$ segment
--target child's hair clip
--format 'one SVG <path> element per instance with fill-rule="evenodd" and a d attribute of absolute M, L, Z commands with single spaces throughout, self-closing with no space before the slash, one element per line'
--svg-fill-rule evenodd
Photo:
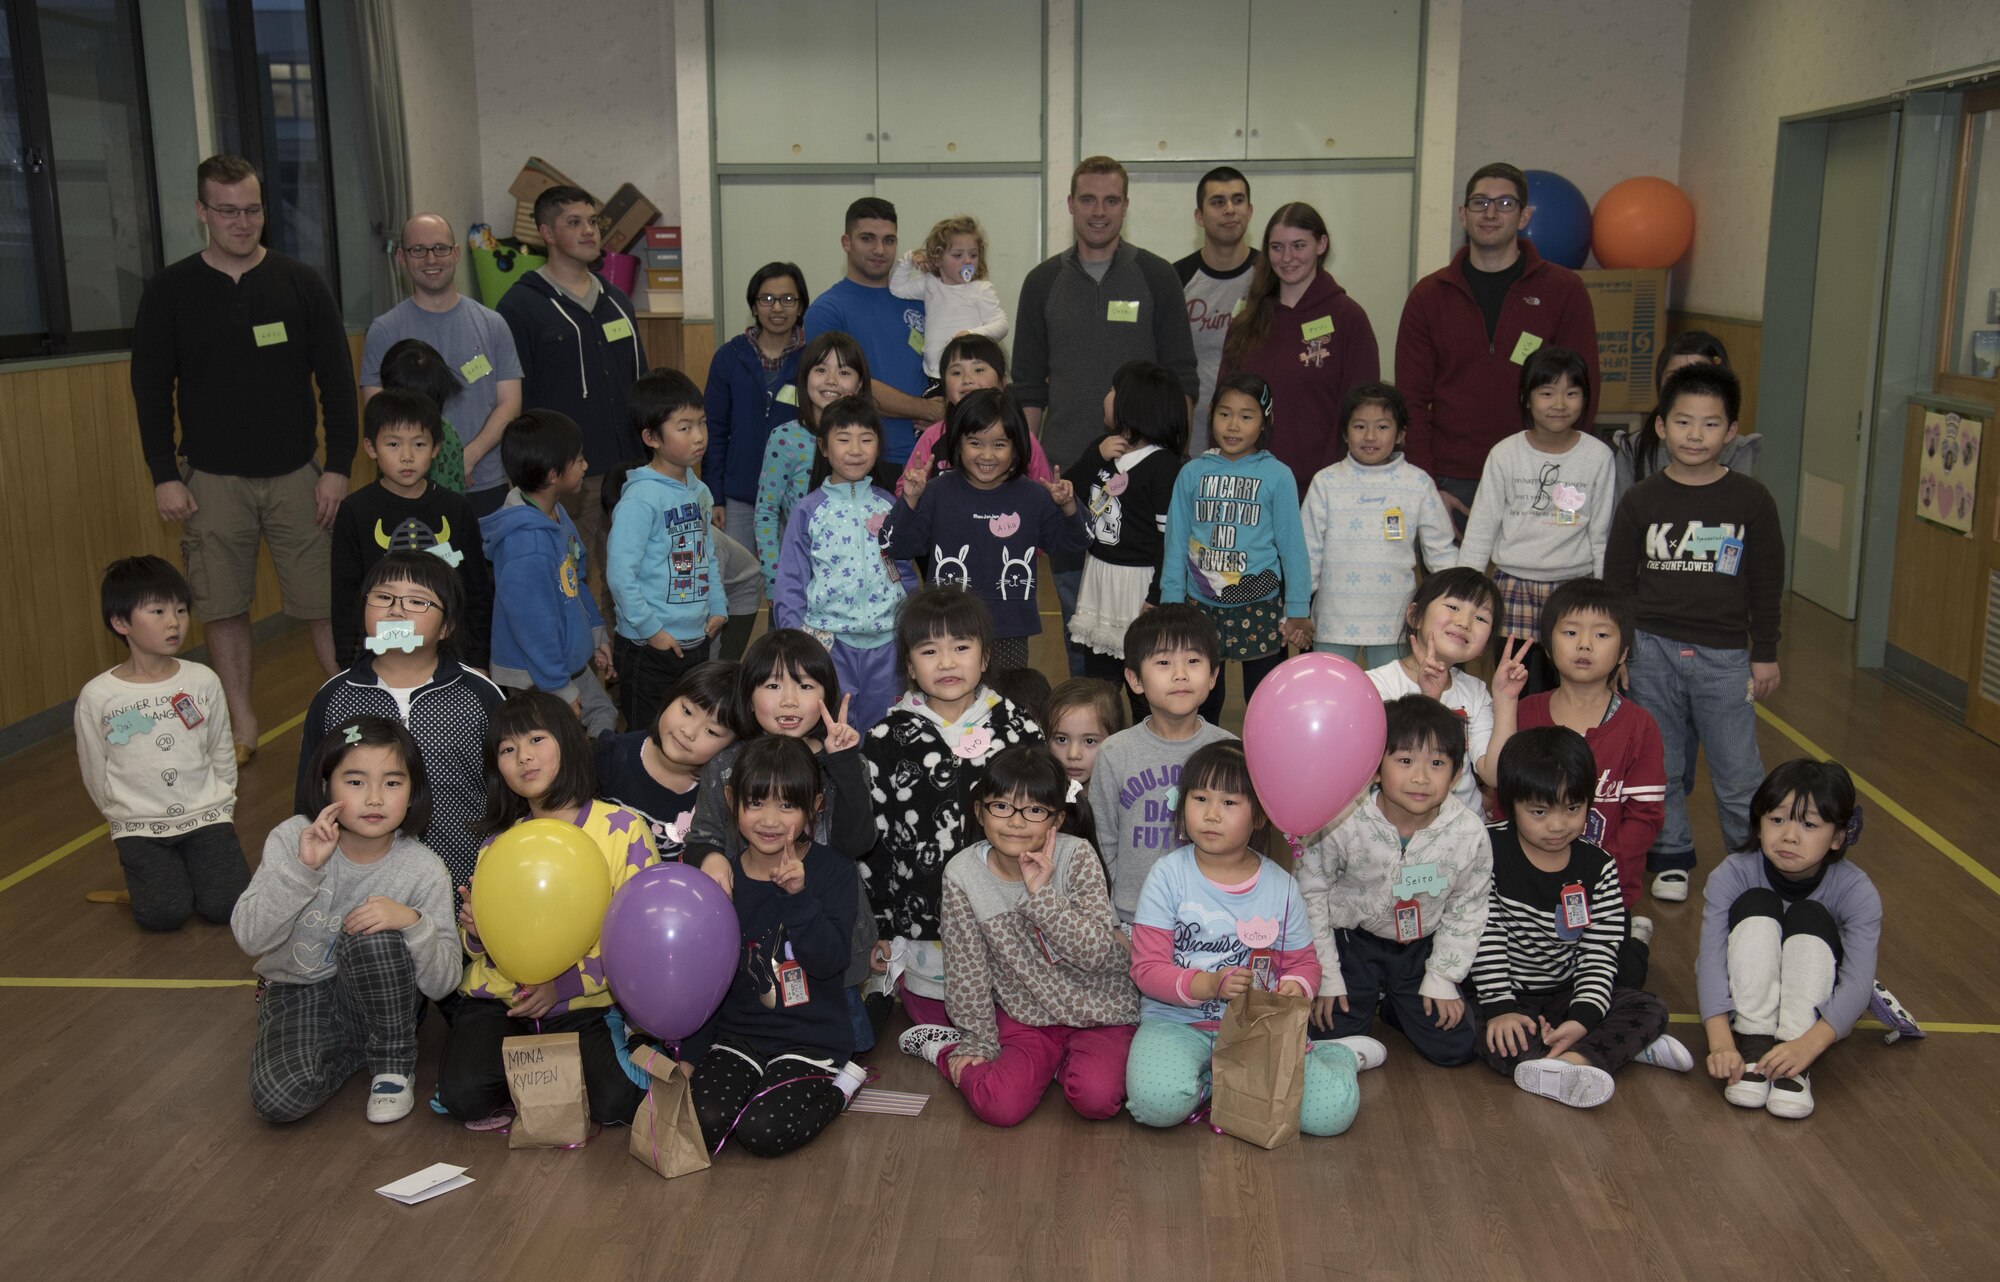
<path fill-rule="evenodd" d="M 1076 804 L 1082 797 L 1084 793 L 1084 786 L 1081 780 L 1070 779 L 1066 797 L 1066 804 Z"/>
<path fill-rule="evenodd" d="M 345 744 L 351 746 L 360 744 L 362 740 L 362 730 L 358 724 L 352 724 L 344 728 Z"/>
<path fill-rule="evenodd" d="M 1857 801 L 1844 832 L 1843 849 L 1850 849 L 1859 842 L 1863 829 L 1863 808 L 1861 803 Z"/>

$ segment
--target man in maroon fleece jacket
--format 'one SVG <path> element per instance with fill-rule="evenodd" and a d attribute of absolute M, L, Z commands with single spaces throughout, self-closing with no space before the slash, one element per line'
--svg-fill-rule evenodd
<path fill-rule="evenodd" d="M 1542 258 L 1532 244 L 1518 238 L 1530 221 L 1526 177 L 1518 167 L 1502 162 L 1482 166 L 1470 178 L 1459 218 L 1468 240 L 1448 265 L 1418 281 L 1405 303 L 1396 346 L 1394 375 L 1411 414 L 1404 450 L 1409 461 L 1432 475 L 1461 533 L 1490 447 L 1522 426 L 1517 392 L 1520 366 L 1538 346 L 1556 345 L 1580 352 L 1589 367 L 1593 405 L 1598 382 L 1598 349 L 1593 305 L 1578 274 Z M 1588 404 L 1583 422 L 1592 421 Z"/>

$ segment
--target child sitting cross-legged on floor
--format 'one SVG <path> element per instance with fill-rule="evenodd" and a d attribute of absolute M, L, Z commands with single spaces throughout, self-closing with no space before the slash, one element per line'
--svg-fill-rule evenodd
<path fill-rule="evenodd" d="M 1486 929 L 1471 972 L 1484 1027 L 1481 1051 L 1488 1064 L 1524 1090 L 1582 1109 L 1610 1100 L 1615 1069 L 1632 1060 L 1685 1072 L 1694 1066 L 1687 1048 L 1666 1033 L 1665 1005 L 1649 992 L 1614 986 L 1627 921 L 1615 866 L 1603 849 L 1582 840 L 1598 772 L 1585 738 L 1568 728 L 1549 726 L 1514 734 L 1501 751 L 1497 773 L 1500 808 L 1511 819 L 1491 826 L 1493 873 Z"/>

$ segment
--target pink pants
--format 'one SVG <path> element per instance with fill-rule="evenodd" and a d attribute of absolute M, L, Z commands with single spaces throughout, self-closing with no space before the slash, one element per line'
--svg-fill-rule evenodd
<path fill-rule="evenodd" d="M 1019 1124 L 1035 1111 L 1051 1082 L 1059 1080 L 1071 1107 L 1084 1119 L 1106 1119 L 1118 1114 L 1124 1100 L 1127 1054 L 1137 1026 L 1131 1025 L 1085 1028 L 1061 1026 L 1033 1027 L 1020 1023 L 996 1007 L 1001 1052 L 993 1061 L 965 1067 L 957 1085 L 975 1116 L 991 1125 L 1008 1128 Z M 937 1067 L 949 1083 L 949 1047 L 938 1054 Z"/>

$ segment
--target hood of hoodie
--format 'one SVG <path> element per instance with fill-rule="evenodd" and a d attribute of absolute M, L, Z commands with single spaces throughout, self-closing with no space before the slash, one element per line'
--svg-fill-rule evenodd
<path fill-rule="evenodd" d="M 907 690 L 888 710 L 913 713 L 936 727 L 947 743 L 955 749 L 962 735 L 986 726 L 995 710 L 1002 702 L 1003 698 L 982 683 L 971 703 L 957 721 L 949 723 L 930 706 L 928 697 L 919 690 Z"/>
<path fill-rule="evenodd" d="M 1314 309 L 1328 307 L 1336 299 L 1344 296 L 1348 293 L 1324 268 L 1320 268 L 1302 296 L 1290 310 L 1297 312 L 1308 312 Z"/>
<path fill-rule="evenodd" d="M 693 501 L 697 498 L 696 486 L 700 483 L 690 480 L 677 480 L 662 473 L 649 465 L 638 465 L 626 473 L 624 495 L 639 494 L 642 500 L 652 506 L 667 507 Z"/>
<path fill-rule="evenodd" d="M 527 499 L 519 489 L 510 490 L 501 507 L 481 519 L 480 527 L 489 563 L 501 555 L 501 545 L 506 544 L 506 555 L 519 555 L 540 551 L 559 560 L 565 553 L 565 544 L 570 537 L 569 528 L 559 519 L 552 519 Z"/>

